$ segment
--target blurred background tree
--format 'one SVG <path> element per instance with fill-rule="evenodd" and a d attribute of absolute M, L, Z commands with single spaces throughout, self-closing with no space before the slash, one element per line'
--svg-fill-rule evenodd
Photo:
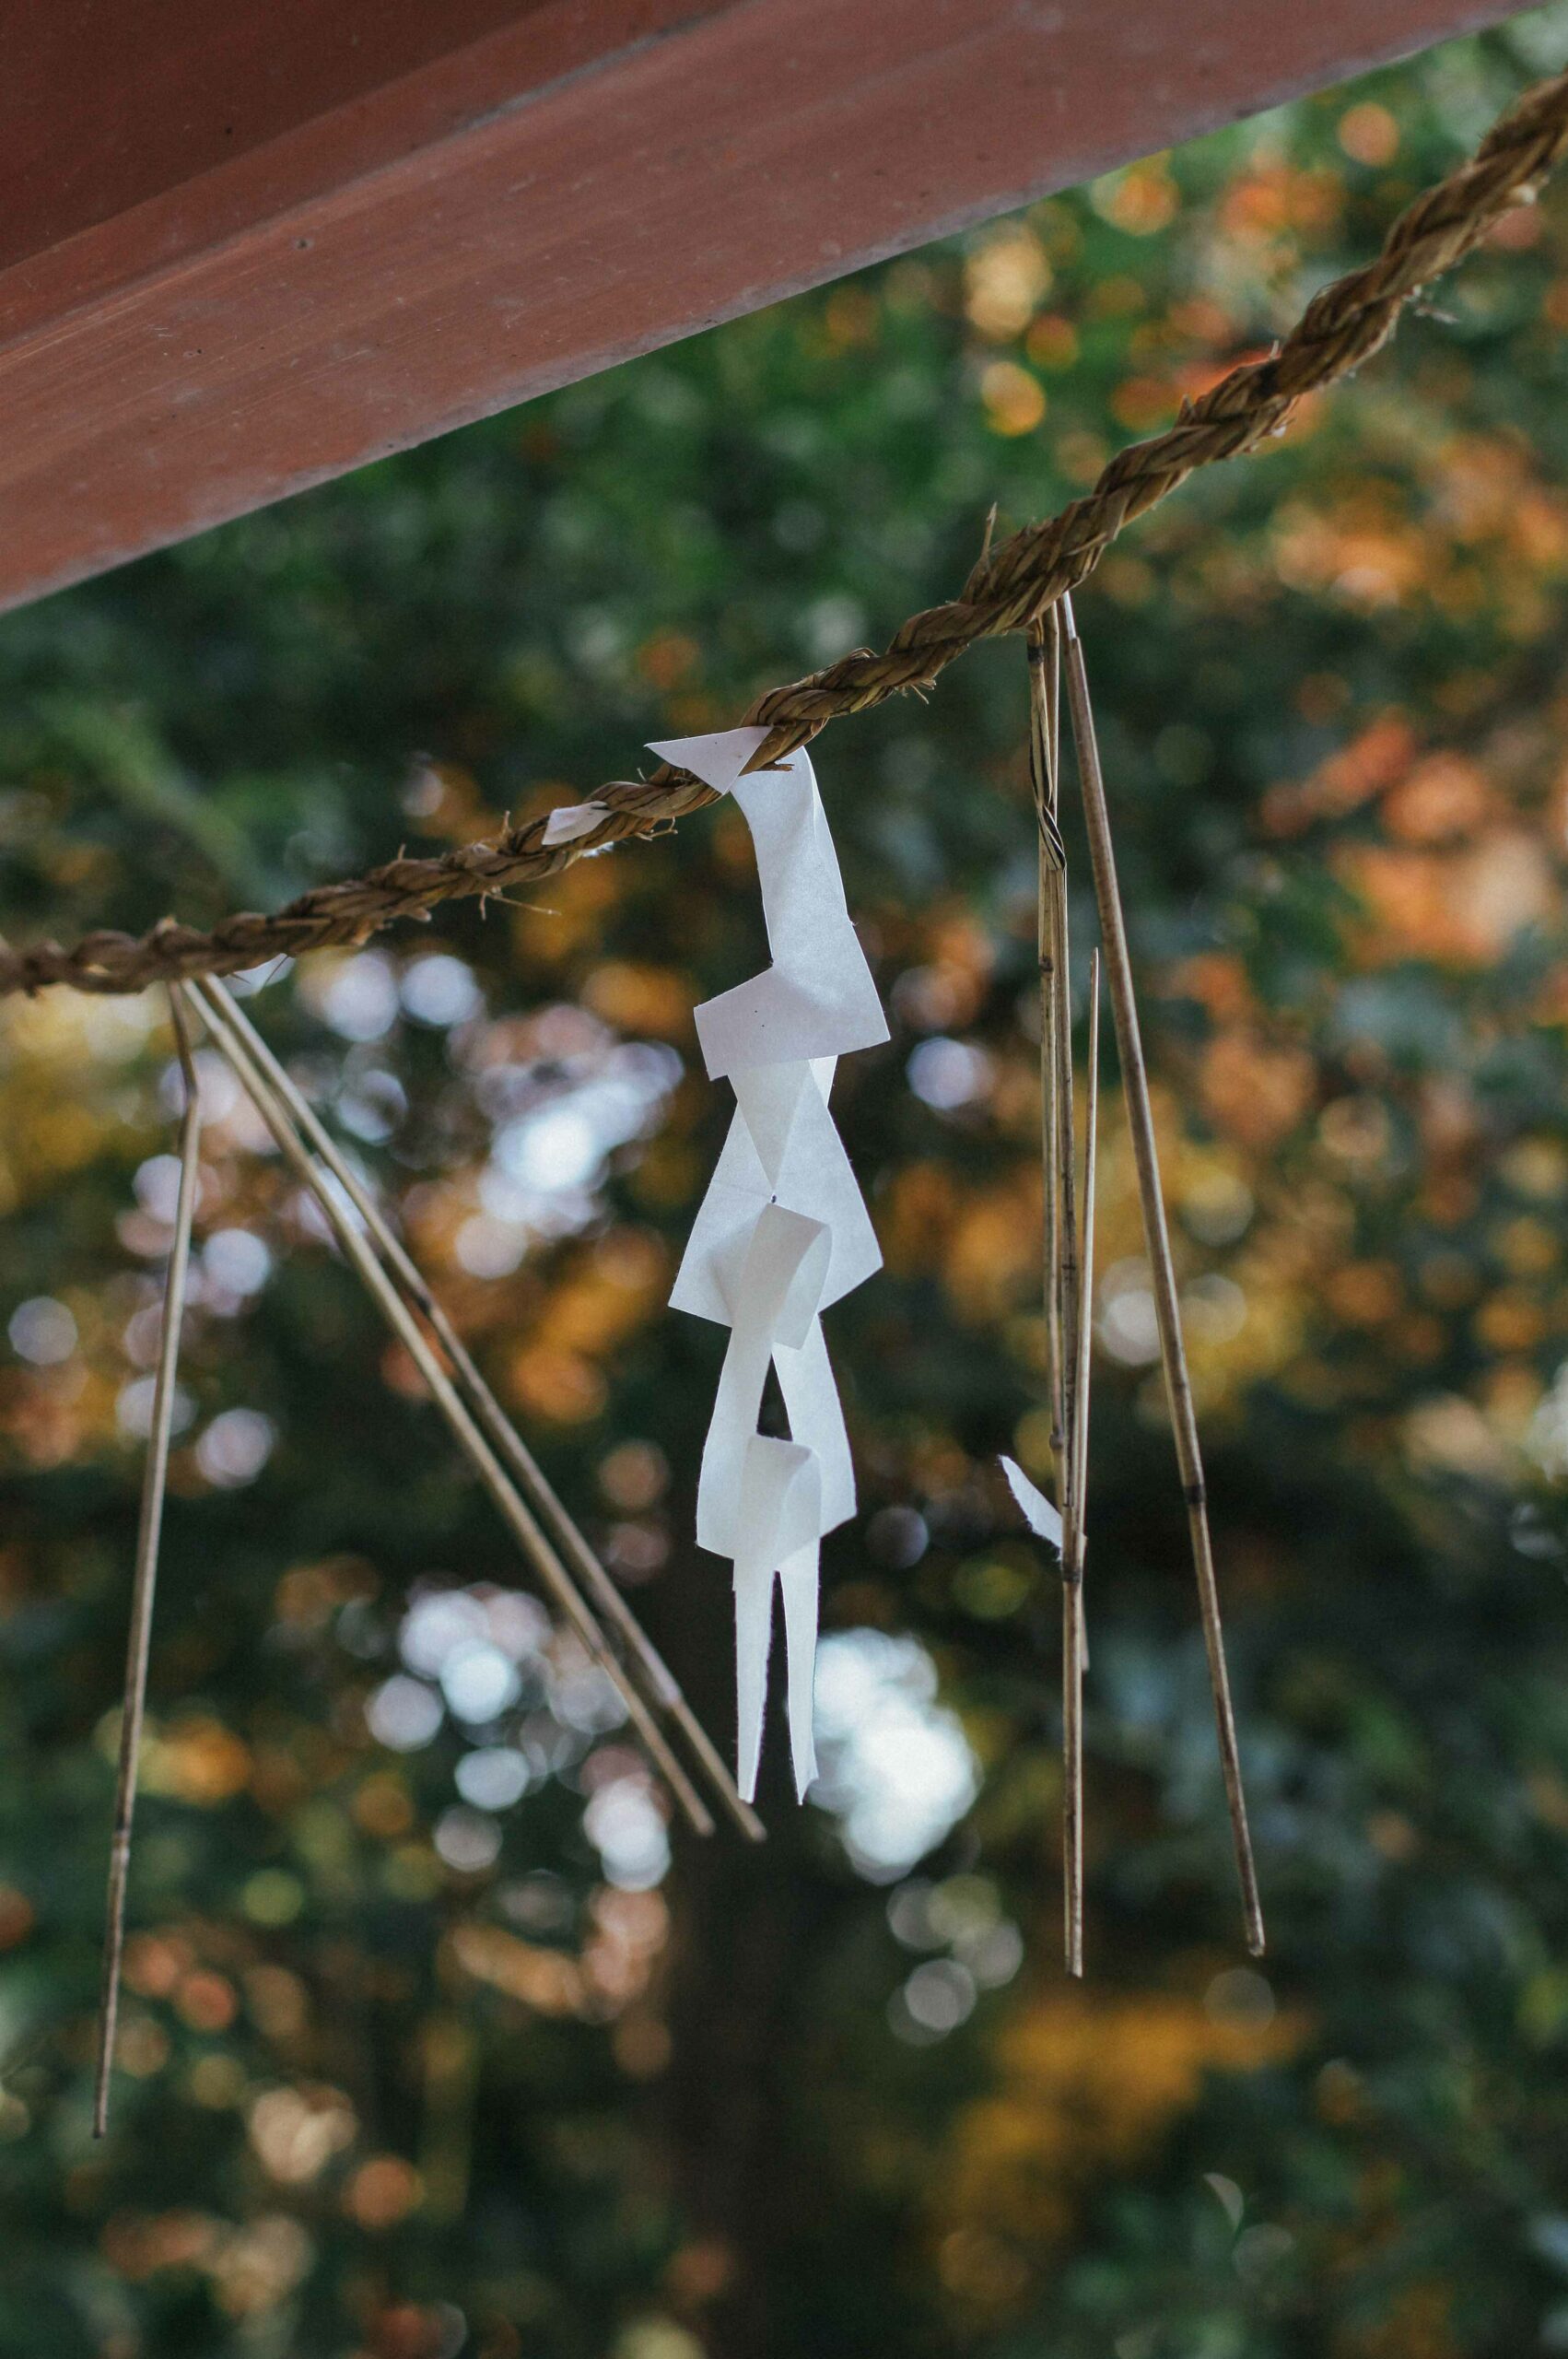
<path fill-rule="evenodd" d="M 1089 1684 L 1090 1980 L 1064 1983 L 1059 1958 L 1056 1598 L 993 1474 L 1009 1447 L 1043 1476 L 1024 668 L 1014 644 L 965 662 L 938 694 L 835 729 L 818 749 L 852 904 L 895 1023 L 835 1099 L 884 1243 L 883 1276 L 832 1322 L 861 1471 L 862 1515 L 829 1543 L 820 1688 L 825 1776 L 797 1813 L 771 1750 L 759 1853 L 684 1841 L 595 1675 L 518 1587 L 520 1567 L 224 1070 L 210 1054 L 194 1299 L 182 1369 L 112 2136 L 88 2134 L 95 1974 L 140 1456 L 174 1172 L 176 1086 L 158 995 L 0 1007 L 0 2343 L 16 2359 L 1449 2359 L 1568 2348 L 1568 191 L 1518 214 L 1354 386 L 1307 407 L 1273 454 L 1197 479 L 1111 554 L 1081 600 L 1146 992 L 1272 1951 L 1245 1964 L 1130 1173 L 1108 1119 L 1098 1306 Z M 1514 93 L 1562 61 L 1561 6 L 658 354 L 0 623 L 0 922 L 13 938 L 198 920 L 577 797 L 963 579 L 994 497 L 1007 524 L 1054 510 L 1184 395 L 1267 344 Z M 722 1337 L 664 1313 L 667 1286 L 728 1115 L 696 1057 L 689 1009 L 765 956 L 738 816 L 707 815 L 516 902 L 252 980 L 252 1012 L 398 1203 L 410 1238 L 555 1477 L 727 1743 L 730 1612 L 721 1568 L 691 1543 L 696 1451 Z M 1075 939 L 1093 937 L 1070 795 Z"/>

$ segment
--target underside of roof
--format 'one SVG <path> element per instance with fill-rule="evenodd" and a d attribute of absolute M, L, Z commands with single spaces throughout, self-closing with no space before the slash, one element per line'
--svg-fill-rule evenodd
<path fill-rule="evenodd" d="M 0 607 L 14 605 L 519 401 L 1297 94 L 1512 13 L 1493 0 L 1323 0 L 1291 10 L 1242 0 L 146 0 L 133 12 L 106 0 L 0 0 Z"/>

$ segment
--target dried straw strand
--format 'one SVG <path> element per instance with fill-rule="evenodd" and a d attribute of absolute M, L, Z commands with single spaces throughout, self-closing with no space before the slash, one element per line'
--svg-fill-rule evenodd
<path fill-rule="evenodd" d="M 1028 638 L 1030 706 L 1027 754 L 1037 835 L 1036 948 L 1039 996 L 1044 1244 L 1043 1283 L 1051 1402 L 1053 1450 L 1059 1460 L 1066 1432 L 1068 1357 L 1063 1320 L 1069 1292 L 1064 1279 L 1061 1177 L 1064 1133 L 1071 1137 L 1071 1089 L 1064 1103 L 1061 1083 L 1063 1018 L 1067 1028 L 1067 1073 L 1071 1082 L 1071 1015 L 1066 972 L 1065 851 L 1058 827 L 1059 752 L 1057 720 L 1059 683 L 1059 635 L 1054 608 Z"/>
<path fill-rule="evenodd" d="M 1076 1384 L 1077 1365 L 1078 1238 L 1074 1085 L 1069 924 L 1065 864 L 1049 869 L 1047 908 L 1052 984 L 1050 998 L 1052 1034 L 1050 1045 L 1053 1149 L 1050 1225 L 1056 1252 L 1051 1276 L 1055 1300 L 1055 1323 L 1060 1358 L 1060 1435 L 1056 1437 L 1058 1509 L 1065 1515 L 1071 1481 L 1077 1424 Z"/>
<path fill-rule="evenodd" d="M 1039 1002 L 1040 1109 L 1042 1138 L 1044 1248 L 1042 1269 L 1053 1453 L 1061 1450 L 1063 1438 L 1064 1393 L 1059 1265 L 1059 1199 L 1056 1183 L 1058 1124 L 1056 1074 L 1051 870 L 1066 858 L 1056 824 L 1059 796 L 1057 710 L 1059 690 L 1059 633 L 1054 607 L 1030 631 L 1027 643 L 1030 675 L 1029 768 L 1037 829 L 1036 947 Z"/>
<path fill-rule="evenodd" d="M 1079 1299 L 1076 1332 L 1079 1357 L 1077 1390 L 1079 1411 L 1074 1476 L 1079 1510 L 1077 1561 L 1081 1591 L 1086 1541 L 1087 1475 L 1093 1331 L 1094 1235 L 1097 1178 L 1097 1144 L 1102 954 L 1097 947 L 1091 954 L 1089 975 L 1082 1234 L 1079 1271 Z M 1088 1670 L 1088 1644 L 1081 1593 L 1079 1612 L 1079 1652 L 1082 1670 Z"/>
<path fill-rule="evenodd" d="M 1321 290 L 1274 355 L 1234 369 L 1157 437 L 1117 453 L 1084 498 L 987 549 L 957 600 L 909 617 L 882 654 L 864 650 L 755 700 L 744 719 L 771 730 L 750 767 L 763 768 L 810 739 L 831 719 L 873 707 L 905 689 L 930 687 L 942 669 L 979 639 L 1022 629 L 1086 578 L 1124 527 L 1172 493 L 1197 468 L 1253 451 L 1282 428 L 1301 398 L 1353 372 L 1386 342 L 1406 303 L 1469 252 L 1512 207 L 1531 198 L 1568 149 L 1568 73 L 1529 89 L 1504 112 L 1471 158 L 1412 203 L 1394 222 L 1375 260 Z M 230 972 L 333 945 L 358 944 L 389 922 L 420 917 L 449 899 L 486 895 L 554 873 L 603 845 L 653 832 L 715 798 L 691 773 L 661 764 L 647 780 L 612 782 L 593 794 L 607 815 L 595 829 L 567 846 L 544 848 L 544 818 L 431 860 L 396 860 L 360 878 L 315 888 L 273 916 L 240 912 L 206 933 L 168 919 L 142 938 L 101 930 L 66 950 L 49 942 L 24 952 L 0 952 L 0 994 L 60 982 L 99 992 L 135 992 L 155 981 Z"/>
<path fill-rule="evenodd" d="M 621 1637 L 650 1706 L 670 1713 L 700 1763 L 721 1805 L 750 1841 L 765 1839 L 763 1825 L 739 1794 L 731 1774 L 685 1696 L 676 1679 L 502 1408 L 448 1315 L 368 1188 L 232 993 L 214 980 L 192 986 L 218 1023 L 230 1023 L 307 1143 L 350 1198 L 406 1300 L 423 1316 L 445 1353 L 470 1405 L 579 1580 Z"/>
<path fill-rule="evenodd" d="M 1058 824 L 1059 795 L 1059 626 L 1054 606 L 1029 632 L 1030 770 L 1037 826 L 1037 959 L 1040 978 L 1042 1156 L 1045 1232 L 1044 1280 L 1058 1512 L 1061 1518 L 1062 1649 L 1063 1860 L 1065 1952 L 1069 1973 L 1082 1975 L 1082 1684 L 1084 1652 L 1081 1596 L 1087 1427 L 1087 1308 L 1076 1202 L 1076 1153 L 1066 856 Z M 1084 1156 L 1086 1187 L 1094 1186 L 1093 1132 Z M 1083 1215 L 1086 1238 L 1093 1207 L 1086 1197 Z M 1090 968 L 1097 992 L 1098 952 Z M 1092 1012 L 1091 1027 L 1097 1041 L 1097 1012 Z"/>
<path fill-rule="evenodd" d="M 1143 1055 L 1130 960 L 1084 663 L 1069 598 L 1062 599 L 1067 687 L 1113 1015 L 1157 1313 L 1162 1361 L 1188 1520 L 1223 1777 L 1242 1895 L 1246 1942 L 1253 1955 L 1262 1955 L 1265 1941 L 1231 1701 L 1199 1445 L 1185 1351 L 1174 1264 L 1165 1218 L 1146 1065 Z"/>
<path fill-rule="evenodd" d="M 1062 1657 L 1064 1756 L 1064 1859 L 1066 1962 L 1069 1974 L 1081 1978 L 1083 1969 L 1082 1841 L 1083 1826 L 1082 1681 L 1087 1661 L 1083 1589 L 1086 1544 L 1087 1452 L 1090 1401 L 1094 1214 L 1097 1147 L 1100 952 L 1095 948 L 1090 960 L 1082 1229 L 1074 1332 L 1077 1350 L 1070 1509 L 1063 1525 Z"/>
<path fill-rule="evenodd" d="M 108 1886 L 93 2117 L 94 2137 L 106 2135 L 123 1956 L 129 1863 L 146 1699 L 159 1544 L 199 1168 L 201 1128 L 199 1097 L 185 1017 L 175 989 L 169 996 L 184 1096 L 178 1139 L 179 1182 L 168 1265 L 136 1544 Z"/>

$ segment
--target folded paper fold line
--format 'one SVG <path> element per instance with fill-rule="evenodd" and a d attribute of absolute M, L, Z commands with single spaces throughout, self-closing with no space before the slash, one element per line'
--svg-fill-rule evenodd
<path fill-rule="evenodd" d="M 734 1557 L 742 1512 L 742 1485 L 749 1442 L 756 1431 L 768 1369 L 778 1342 L 797 1348 L 805 1342 L 814 1320 L 829 1246 L 825 1226 L 777 1206 L 766 1206 L 757 1217 L 731 1306 L 731 1338 L 720 1374 L 701 1464 L 697 1500 L 697 1540 L 702 1547 Z"/>
<path fill-rule="evenodd" d="M 859 1187 L 827 1107 L 835 1058 L 751 1070 L 732 1076 L 738 1108 L 706 1197 L 696 1217 L 670 1299 L 673 1308 L 727 1323 L 729 1293 L 736 1281 L 756 1216 L 771 1203 L 824 1222 L 831 1236 L 829 1262 L 821 1308 L 829 1308 L 881 1268 L 881 1252 Z"/>
<path fill-rule="evenodd" d="M 879 997 L 847 909 L 842 881 L 810 758 L 802 748 L 768 772 L 735 778 L 732 790 L 752 833 L 773 965 L 768 969 L 697 1007 L 695 1019 L 708 1074 L 713 1079 L 750 1068 L 832 1056 L 881 1043 L 890 1037 Z"/>
<path fill-rule="evenodd" d="M 804 1445 L 754 1434 L 746 1450 L 733 1576 L 737 1630 L 737 1780 L 745 1800 L 755 1800 L 771 1636 L 773 1583 L 778 1577 L 785 1606 L 790 1728 L 797 1790 L 802 1796 L 815 1769 L 811 1717 L 817 1612 L 820 1474 L 815 1453 Z"/>

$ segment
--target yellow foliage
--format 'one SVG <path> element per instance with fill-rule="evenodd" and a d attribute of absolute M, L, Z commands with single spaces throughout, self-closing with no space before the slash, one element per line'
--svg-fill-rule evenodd
<path fill-rule="evenodd" d="M 1028 358 L 1038 368 L 1056 370 L 1069 370 L 1077 359 L 1080 348 L 1077 332 L 1070 321 L 1054 312 L 1036 319 L 1028 331 L 1025 346 Z"/>
<path fill-rule="evenodd" d="M 1317 1085 L 1316 1067 L 1306 1050 L 1271 1042 L 1256 1027 L 1234 1023 L 1215 1034 L 1205 1050 L 1199 1081 L 1205 1110 L 1222 1132 L 1254 1150 L 1271 1146 L 1297 1126 L 1312 1103 Z"/>
<path fill-rule="evenodd" d="M 1353 947 L 1365 966 L 1393 964 L 1413 957 L 1460 968 L 1494 964 L 1518 933 L 1554 913 L 1561 898 L 1550 862 L 1537 834 L 1509 827 L 1496 829 L 1459 850 L 1440 851 L 1367 844 L 1341 845 L 1334 858 L 1335 871 L 1368 910 L 1368 921 L 1357 933 Z"/>
<path fill-rule="evenodd" d="M 1398 123 L 1387 108 L 1368 100 L 1351 107 L 1341 118 L 1338 127 L 1339 141 L 1347 155 L 1361 164 L 1371 167 L 1390 164 L 1398 151 L 1399 136 Z"/>
<path fill-rule="evenodd" d="M 1396 2295 L 1387 2315 L 1375 2327 L 1342 2329 L 1335 2343 L 1334 2359 L 1460 2359 L 1461 2346 L 1456 2341 L 1450 2322 L 1454 2289 L 1438 2280 L 1427 2280 L 1408 2287 Z"/>
<path fill-rule="evenodd" d="M 998 360 L 990 362 L 982 373 L 979 388 L 990 428 L 1003 437 L 1018 437 L 1032 431 L 1044 418 L 1047 405 L 1047 393 L 1030 371 L 1011 361 Z"/>
<path fill-rule="evenodd" d="M 1205 2071 L 1252 2071 L 1293 2051 L 1305 2033 L 1302 2018 L 1280 2015 L 1264 2028 L 1211 2017 L 1199 1999 L 1173 1994 L 1059 1989 L 1037 1999 L 1015 2018 L 998 2044 L 999 2089 L 968 2108 L 956 2125 L 936 2203 L 936 2225 L 945 2252 L 954 2235 L 1029 2250 L 1059 2241 L 1071 2227 L 1079 2193 L 1094 2175 L 1129 2167 L 1195 2098 Z"/>
<path fill-rule="evenodd" d="M 1383 801 L 1382 821 L 1390 833 L 1408 842 L 1430 844 L 1473 833 L 1494 812 L 1495 797 L 1485 773 L 1477 762 L 1457 752 L 1439 752 L 1422 759 L 1387 792 Z"/>
<path fill-rule="evenodd" d="M 578 1355 L 524 1345 L 512 1356 L 505 1380 L 509 1396 L 524 1413 L 563 1424 L 581 1422 L 599 1414 L 606 1399 L 606 1386 L 597 1368 Z"/>
<path fill-rule="evenodd" d="M 1000 226 L 984 236 L 966 258 L 965 268 L 965 310 L 972 324 L 988 338 L 1003 343 L 1022 334 L 1051 284 L 1051 267 L 1041 246 L 1026 224 L 1013 223 Z"/>
<path fill-rule="evenodd" d="M 696 993 L 689 980 L 673 968 L 626 962 L 608 962 L 590 972 L 582 990 L 583 1003 L 606 1023 L 625 1032 L 664 1039 L 686 1037 Z"/>
<path fill-rule="evenodd" d="M 251 1773 L 251 1751 L 237 1735 L 209 1716 L 184 1718 L 144 1742 L 142 1781 L 145 1788 L 203 1807 L 216 1806 L 243 1790 Z"/>
<path fill-rule="evenodd" d="M 888 1269 L 896 1275 L 907 1277 L 928 1274 L 938 1266 L 960 1205 L 960 1188 L 954 1175 L 934 1161 L 907 1164 L 895 1174 L 879 1210 L 879 1237 Z"/>
<path fill-rule="evenodd" d="M 1038 1170 L 1027 1169 L 1013 1175 L 1001 1186 L 982 1191 L 962 1203 L 949 1231 L 942 1272 L 947 1291 L 959 1315 L 969 1320 L 993 1319 L 1004 1314 L 1037 1278 L 1042 1228 L 1041 1189 Z"/>
<path fill-rule="evenodd" d="M 1180 207 L 1180 192 L 1164 158 L 1157 156 L 1095 181 L 1091 189 L 1091 200 L 1103 217 L 1130 235 L 1152 236 L 1167 227 Z"/>

